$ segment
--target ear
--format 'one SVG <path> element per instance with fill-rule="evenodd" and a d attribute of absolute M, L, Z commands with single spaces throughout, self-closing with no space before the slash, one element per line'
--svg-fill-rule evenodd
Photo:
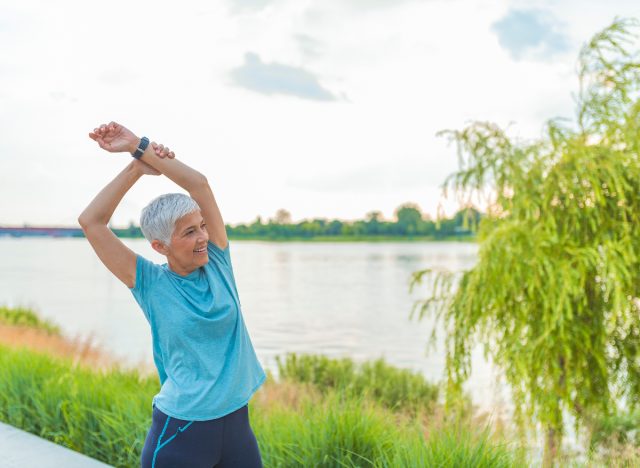
<path fill-rule="evenodd" d="M 165 244 L 160 241 L 156 239 L 154 239 L 151 243 L 151 245 L 153 249 L 161 254 L 166 256 L 168 254 L 169 250 Z"/>

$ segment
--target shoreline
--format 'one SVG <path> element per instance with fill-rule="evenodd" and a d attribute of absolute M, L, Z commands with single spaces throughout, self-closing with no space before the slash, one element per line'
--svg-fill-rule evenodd
<path fill-rule="evenodd" d="M 250 237 L 241 237 L 229 236 L 229 240 L 234 242 L 253 241 L 276 243 L 298 242 L 313 243 L 421 243 L 443 243 L 447 242 L 462 243 L 477 243 L 477 236 L 454 236 L 438 238 L 432 236 L 418 237 L 369 236 L 364 236 L 355 238 L 350 236 L 321 236 L 308 238 L 304 237 L 276 238 L 272 238 L 260 236 Z M 28 235 L 22 236 L 0 235 L 0 241 L 4 239 L 86 239 L 82 236 L 49 236 L 45 235 L 41 236 Z M 144 240 L 144 237 L 118 236 L 119 239 L 139 239 Z"/>

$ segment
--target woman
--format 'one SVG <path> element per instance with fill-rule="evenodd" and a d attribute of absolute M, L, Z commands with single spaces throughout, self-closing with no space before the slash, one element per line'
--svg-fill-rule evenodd
<path fill-rule="evenodd" d="M 162 388 L 152 401 L 152 421 L 142 453 L 141 467 L 262 467 L 257 442 L 249 424 L 247 402 L 267 377 L 257 359 L 243 320 L 230 257 L 229 245 L 224 224 L 213 194 L 205 176 L 177 160 L 170 149 L 137 137 L 122 125 L 112 122 L 95 129 L 89 136 L 108 152 L 130 152 L 134 158 L 91 202 L 78 219 L 89 242 L 104 265 L 130 289 L 151 327 L 154 359 Z M 167 257 L 167 264 L 157 265 L 130 250 L 108 229 L 108 223 L 115 209 L 127 191 L 145 174 L 167 176 L 191 195 L 167 194 L 154 199 L 141 211 L 141 229 L 153 249 Z"/>

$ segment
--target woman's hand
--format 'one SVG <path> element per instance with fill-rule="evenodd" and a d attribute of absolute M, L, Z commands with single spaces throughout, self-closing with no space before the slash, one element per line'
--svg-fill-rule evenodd
<path fill-rule="evenodd" d="M 133 153 L 136 149 L 140 141 L 138 137 L 125 127 L 112 121 L 108 124 L 104 124 L 97 128 L 95 128 L 93 132 L 89 133 L 89 137 L 96 141 L 102 149 L 113 153 L 120 152 L 128 152 Z"/>
<path fill-rule="evenodd" d="M 156 142 L 151 142 L 150 144 L 154 150 L 157 157 L 163 158 L 167 157 L 170 159 L 176 158 L 174 152 L 169 149 L 168 147 L 164 147 L 164 145 L 155 143 Z"/>

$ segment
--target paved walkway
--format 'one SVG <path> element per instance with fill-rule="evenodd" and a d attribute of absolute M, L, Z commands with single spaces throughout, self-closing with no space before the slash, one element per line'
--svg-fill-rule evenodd
<path fill-rule="evenodd" d="M 110 466 L 79 453 L 6 424 L 0 422 L 0 467 L 6 468 L 106 468 Z"/>

